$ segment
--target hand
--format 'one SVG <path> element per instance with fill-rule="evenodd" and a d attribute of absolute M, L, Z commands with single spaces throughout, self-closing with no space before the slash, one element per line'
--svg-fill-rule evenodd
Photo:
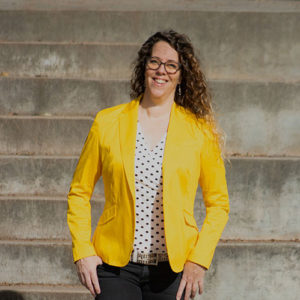
<path fill-rule="evenodd" d="M 96 268 L 97 270 L 97 265 L 101 264 L 102 265 L 103 264 L 102 259 L 98 256 L 89 256 L 91 257 L 86 257 L 81 259 L 77 261 L 76 262 L 77 273 L 80 281 L 91 293 L 94 297 L 101 292 L 99 283 Z"/>
<path fill-rule="evenodd" d="M 176 297 L 176 300 L 180 300 L 183 292 L 185 288 L 185 296 L 184 300 L 189 300 L 191 296 L 192 300 L 196 295 L 198 289 L 199 287 L 199 294 L 203 294 L 203 285 L 204 277 L 206 269 L 200 265 L 192 262 L 188 260 L 185 264 L 181 281 L 178 290 Z"/>

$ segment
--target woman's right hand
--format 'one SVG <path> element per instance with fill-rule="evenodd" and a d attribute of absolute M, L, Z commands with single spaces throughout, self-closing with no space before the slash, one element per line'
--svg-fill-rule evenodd
<path fill-rule="evenodd" d="M 86 257 L 81 259 L 77 261 L 76 262 L 77 273 L 80 281 L 91 293 L 94 297 L 101 292 L 97 274 L 97 266 L 103 264 L 102 259 L 98 256 L 89 256 L 91 257 Z"/>

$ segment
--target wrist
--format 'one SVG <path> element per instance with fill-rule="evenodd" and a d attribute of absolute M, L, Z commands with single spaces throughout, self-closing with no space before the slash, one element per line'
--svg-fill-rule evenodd
<path fill-rule="evenodd" d="M 200 264 L 193 262 L 189 260 L 186 261 L 197 265 L 200 267 L 202 268 L 200 269 L 204 269 L 202 270 L 207 271 L 207 268 L 204 266 Z"/>

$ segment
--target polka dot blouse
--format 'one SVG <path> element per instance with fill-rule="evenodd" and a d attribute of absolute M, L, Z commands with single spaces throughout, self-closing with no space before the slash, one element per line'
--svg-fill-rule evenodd
<path fill-rule="evenodd" d="M 135 180 L 136 202 L 136 223 L 134 243 L 134 247 L 133 251 L 147 254 L 148 253 L 167 253 L 164 232 L 163 197 L 162 170 L 162 166 L 163 156 L 167 132 L 164 135 L 159 143 L 151 151 L 142 132 L 141 126 L 138 120 L 137 127 L 135 158 Z"/>

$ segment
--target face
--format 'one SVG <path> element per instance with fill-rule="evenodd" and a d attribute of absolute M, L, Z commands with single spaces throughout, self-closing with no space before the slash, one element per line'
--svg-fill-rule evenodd
<path fill-rule="evenodd" d="M 177 84 L 181 83 L 180 82 L 180 69 L 174 74 L 168 74 L 165 69 L 165 67 L 162 63 L 157 70 L 152 70 L 146 67 L 145 76 L 145 83 L 146 87 L 145 90 L 145 94 L 148 94 L 151 98 L 156 99 L 174 99 Z M 160 41 L 153 45 L 151 56 L 159 59 L 163 63 L 170 61 L 174 62 L 179 63 L 179 57 L 177 51 L 171 47 L 168 43 L 163 41 Z"/>

